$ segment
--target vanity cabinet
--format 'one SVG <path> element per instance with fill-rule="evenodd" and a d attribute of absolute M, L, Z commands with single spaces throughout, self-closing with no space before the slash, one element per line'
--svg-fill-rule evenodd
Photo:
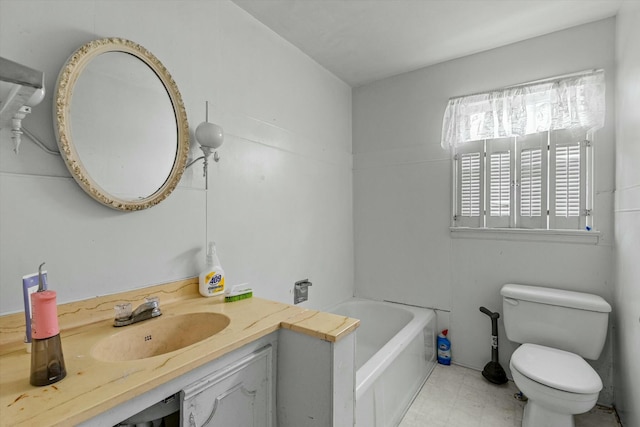
<path fill-rule="evenodd" d="M 251 342 L 207 364 L 194 369 L 81 425 L 85 427 L 105 426 L 110 427 L 144 408 L 156 406 L 159 401 L 177 393 L 179 404 L 179 415 L 176 420 L 183 427 L 315 427 L 319 426 L 354 427 L 355 386 L 355 334 L 348 334 L 339 341 L 331 342 L 287 329 L 280 330 Z"/>
<path fill-rule="evenodd" d="M 285 328 L 281 328 L 268 334 L 245 343 L 239 347 L 200 366 L 192 366 L 179 354 L 165 358 L 150 359 L 148 363 L 171 364 L 186 372 L 99 414 L 77 425 L 81 427 L 112 427 L 119 424 L 131 427 L 131 420 L 141 424 L 165 416 L 166 403 L 175 396 L 176 406 L 164 420 L 166 426 L 197 427 L 316 427 L 320 426 L 353 427 L 355 422 L 355 333 L 349 333 L 335 341 Z M 119 381 L 125 393 L 132 370 L 139 367 L 139 362 L 118 362 L 118 369 L 122 370 Z"/>
<path fill-rule="evenodd" d="M 273 355 L 272 346 L 268 345 L 219 370 L 199 380 L 184 388 L 181 393 L 181 425 L 185 427 L 220 426 L 272 427 L 274 394 Z"/>
<path fill-rule="evenodd" d="M 213 336 L 182 348 L 145 358 L 114 361 L 97 347 L 106 340 L 119 344 L 109 351 L 119 351 L 127 346 L 132 332 L 123 337 L 113 330 L 110 320 L 92 322 L 85 311 L 113 304 L 116 298 L 112 295 L 59 307 L 67 324 L 64 338 L 68 375 L 58 386 L 34 388 L 28 384 L 30 355 L 18 350 L 22 348 L 18 340 L 23 335 L 24 319 L 20 314 L 0 316 L 1 343 L 3 351 L 0 355 L 0 425 L 39 425 L 91 427 L 103 427 L 162 424 L 166 426 L 275 427 L 354 427 L 355 399 L 355 332 L 358 320 L 267 300 L 256 297 L 230 304 L 221 299 L 199 298 L 196 278 L 170 284 L 147 288 L 143 294 L 180 295 L 173 303 L 164 307 L 162 320 L 148 321 L 165 323 L 188 313 L 222 313 L 230 319 L 228 327 Z M 140 298 L 141 290 L 118 295 L 117 300 L 136 301 Z M 170 341 L 179 336 L 185 328 L 162 331 Z"/>
<path fill-rule="evenodd" d="M 180 416 L 170 418 L 182 427 L 203 426 L 246 427 L 276 427 L 276 404 L 278 344 L 278 332 L 257 339 L 206 364 L 190 370 L 186 373 L 78 425 L 80 427 L 108 427 L 132 424 L 121 421 L 132 418 L 138 422 L 145 411 L 145 423 L 165 415 L 157 411 L 164 400 L 175 395 L 179 403 L 176 407 Z"/>

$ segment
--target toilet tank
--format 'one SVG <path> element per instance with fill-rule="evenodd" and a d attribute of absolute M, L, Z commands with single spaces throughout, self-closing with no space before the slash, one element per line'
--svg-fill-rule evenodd
<path fill-rule="evenodd" d="M 544 287 L 513 284 L 505 284 L 501 290 L 503 301 L 503 318 L 507 339 L 520 343 L 532 343 L 568 351 L 595 361 L 600 355 L 606 338 L 608 327 L 608 317 L 611 307 L 604 299 L 596 295 Z"/>

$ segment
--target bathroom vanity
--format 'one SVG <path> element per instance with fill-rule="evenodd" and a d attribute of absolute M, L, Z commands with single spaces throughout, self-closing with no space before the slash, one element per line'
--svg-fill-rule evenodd
<path fill-rule="evenodd" d="M 103 425 L 114 425 L 121 421 L 124 425 L 135 424 L 140 420 L 155 419 L 173 412 L 179 412 L 172 419 L 181 421 L 181 426 L 198 426 L 209 425 L 269 427 L 277 425 L 276 389 L 277 355 L 277 333 L 272 333 L 203 366 L 195 369 L 148 392 L 136 397 L 81 424 L 86 426 Z M 130 418 L 132 412 L 136 413 L 147 407 L 143 418 L 137 414 Z"/>
<path fill-rule="evenodd" d="M 355 373 L 354 362 L 355 330 L 359 324 L 359 320 L 257 298 L 225 303 L 223 297 L 202 298 L 197 293 L 197 278 L 59 306 L 59 315 L 67 378 L 44 388 L 29 385 L 30 357 L 23 345 L 24 317 L 20 314 L 0 316 L 0 425 L 89 425 L 112 426 L 164 400 L 176 400 L 182 426 L 200 426 L 216 419 L 219 426 L 292 426 L 318 425 L 353 426 Z M 144 339 L 163 339 L 163 328 L 156 328 L 152 323 L 163 320 L 166 325 L 205 313 L 229 318 L 228 325 L 221 330 L 192 344 L 165 353 L 137 356 L 137 350 L 127 350 L 134 334 L 125 330 L 147 324 L 150 332 Z M 159 297 L 163 314 L 159 317 L 121 328 L 113 328 L 113 305 L 127 301 L 136 305 L 152 294 Z M 174 337 L 188 336 L 191 329 L 201 329 L 194 325 L 169 332 Z"/>

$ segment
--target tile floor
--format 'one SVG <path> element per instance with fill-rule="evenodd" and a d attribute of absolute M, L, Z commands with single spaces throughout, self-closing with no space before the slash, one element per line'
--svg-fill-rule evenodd
<path fill-rule="evenodd" d="M 513 397 L 517 390 L 512 380 L 501 386 L 493 385 L 484 379 L 479 371 L 455 365 L 447 366 L 437 365 L 398 427 L 521 427 L 524 404 Z M 597 406 L 588 413 L 575 416 L 576 427 L 619 427 L 615 413 L 609 408 Z"/>

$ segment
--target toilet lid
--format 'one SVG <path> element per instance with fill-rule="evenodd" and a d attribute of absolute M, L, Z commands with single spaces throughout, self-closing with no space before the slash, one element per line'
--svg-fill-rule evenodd
<path fill-rule="evenodd" d="M 553 388 L 569 392 L 583 394 L 598 393 L 603 387 L 601 379 L 592 367 L 582 358 L 576 354 L 548 347 L 527 343 L 520 346 L 512 355 L 511 364 L 523 375 L 532 380 Z"/>

